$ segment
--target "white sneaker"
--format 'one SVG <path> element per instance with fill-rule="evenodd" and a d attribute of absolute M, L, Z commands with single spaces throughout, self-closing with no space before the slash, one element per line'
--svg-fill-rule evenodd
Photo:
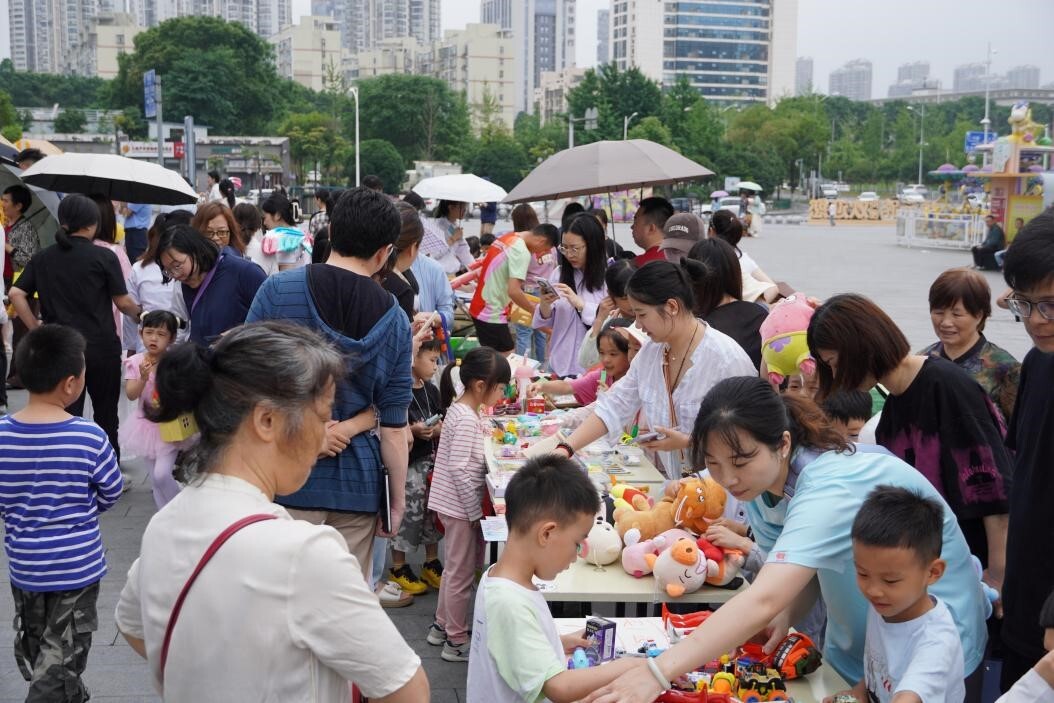
<path fill-rule="evenodd" d="M 470 642 L 468 641 L 460 645 L 454 645 L 447 640 L 444 644 L 441 656 L 442 659 L 449 662 L 468 662 L 470 653 Z"/>
<path fill-rule="evenodd" d="M 411 594 L 404 592 L 400 586 L 392 581 L 389 581 L 379 590 L 375 592 L 378 597 L 381 605 L 385 608 L 399 608 L 409 606 L 414 602 L 414 598 Z"/>

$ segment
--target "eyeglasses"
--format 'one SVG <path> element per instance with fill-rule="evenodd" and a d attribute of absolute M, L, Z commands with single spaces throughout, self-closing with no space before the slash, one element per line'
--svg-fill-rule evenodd
<path fill-rule="evenodd" d="M 1046 320 L 1054 320 L 1054 301 L 1046 301 L 1034 302 L 1014 297 L 1008 297 L 1006 300 L 1007 306 L 1014 315 L 1026 320 L 1031 317 L 1033 307 L 1035 307 L 1041 316 Z"/>
<path fill-rule="evenodd" d="M 222 229 L 210 229 L 206 230 L 206 234 L 210 239 L 214 240 L 221 239 L 225 239 L 229 238 L 231 233 L 229 229 L 224 228 Z"/>
<path fill-rule="evenodd" d="M 163 269 L 163 273 L 169 278 L 174 278 L 176 274 L 180 272 L 191 263 L 189 259 L 181 261 L 173 259 L 169 265 Z"/>
<path fill-rule="evenodd" d="M 576 255 L 585 250 L 587 246 L 572 246 L 560 245 L 558 247 L 558 251 L 566 256 L 567 255 Z"/>

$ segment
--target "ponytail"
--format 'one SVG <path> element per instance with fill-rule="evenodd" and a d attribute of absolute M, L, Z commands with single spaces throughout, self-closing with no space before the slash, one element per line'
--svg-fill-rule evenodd
<path fill-rule="evenodd" d="M 224 178 L 219 183 L 219 190 L 222 196 L 224 196 L 229 207 L 233 209 L 236 203 L 235 194 L 235 187 L 232 181 L 228 178 Z"/>
<path fill-rule="evenodd" d="M 853 445 L 831 426 L 828 418 L 813 400 L 793 394 L 780 395 L 765 379 L 754 376 L 724 378 L 707 393 L 700 406 L 691 437 L 691 456 L 694 466 L 704 466 L 708 442 L 715 436 L 738 453 L 742 452 L 739 431 L 746 433 L 756 441 L 774 450 L 781 444 L 784 432 L 790 432 L 792 450 L 802 447 L 823 451 L 853 451 Z"/>
<path fill-rule="evenodd" d="M 694 270 L 696 302 L 695 309 L 697 315 L 705 318 L 720 305 L 726 295 L 738 300 L 742 300 L 743 281 L 740 263 L 733 247 L 720 238 L 708 238 L 695 243 L 682 262 L 690 271 Z M 698 276 L 700 271 L 705 271 L 705 275 L 701 280 Z"/>
<path fill-rule="evenodd" d="M 448 365 L 441 377 L 440 386 L 441 402 L 444 408 L 448 408 L 458 395 L 456 385 L 460 385 L 463 393 L 473 381 L 483 381 L 485 393 L 500 384 L 508 384 L 511 379 L 511 368 L 505 356 L 491 347 L 478 347 L 471 350 L 461 359 L 454 364 Z M 452 376 L 456 366 L 459 376 L 456 384 Z"/>
<path fill-rule="evenodd" d="M 72 248 L 72 242 L 70 238 L 73 234 L 94 225 L 98 226 L 100 219 L 100 209 L 93 200 L 83 195 L 75 194 L 68 194 L 59 204 L 57 216 L 60 226 L 56 234 L 56 241 L 62 249 L 67 250 Z"/>
<path fill-rule="evenodd" d="M 167 422 L 196 409 L 200 400 L 208 394 L 212 387 L 211 350 L 193 343 L 188 343 L 175 346 L 164 355 L 159 362 L 155 380 L 155 388 L 157 395 L 157 403 L 155 407 L 144 403 L 144 410 L 148 417 L 155 422 Z"/>

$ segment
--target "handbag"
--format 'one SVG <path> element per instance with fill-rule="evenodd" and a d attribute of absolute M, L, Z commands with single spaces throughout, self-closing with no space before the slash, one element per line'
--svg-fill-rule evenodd
<path fill-rule="evenodd" d="M 277 516 L 270 514 L 254 514 L 242 518 L 229 526 L 219 534 L 206 550 L 184 585 L 177 598 L 167 624 L 161 650 L 159 672 L 162 685 L 164 681 L 164 675 L 172 632 L 180 614 L 184 602 L 190 589 L 204 568 L 220 548 L 235 534 L 246 527 L 261 521 L 277 519 Z"/>

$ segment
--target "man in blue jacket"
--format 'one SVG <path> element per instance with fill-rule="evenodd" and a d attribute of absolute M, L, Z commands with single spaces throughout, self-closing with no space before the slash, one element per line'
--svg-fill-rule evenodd
<path fill-rule="evenodd" d="M 411 396 L 412 341 L 409 321 L 393 297 L 371 278 L 387 260 L 401 228 L 401 219 L 392 202 L 384 195 L 361 186 L 342 194 L 330 211 L 331 252 L 326 263 L 286 271 L 270 276 L 259 289 L 245 322 L 280 319 L 308 326 L 324 335 L 347 356 L 347 375 L 338 385 L 331 426 L 327 429 L 326 448 L 305 485 L 296 493 L 276 498 L 294 517 L 332 526 L 342 533 L 369 583 L 374 533 L 389 537 L 397 531 L 404 511 L 408 448 L 405 431 Z M 361 432 L 361 414 L 373 408 L 380 430 Z M 383 531 L 378 518 L 389 496 L 391 524 Z M 389 475 L 389 495 L 384 494 L 385 466 Z"/>

